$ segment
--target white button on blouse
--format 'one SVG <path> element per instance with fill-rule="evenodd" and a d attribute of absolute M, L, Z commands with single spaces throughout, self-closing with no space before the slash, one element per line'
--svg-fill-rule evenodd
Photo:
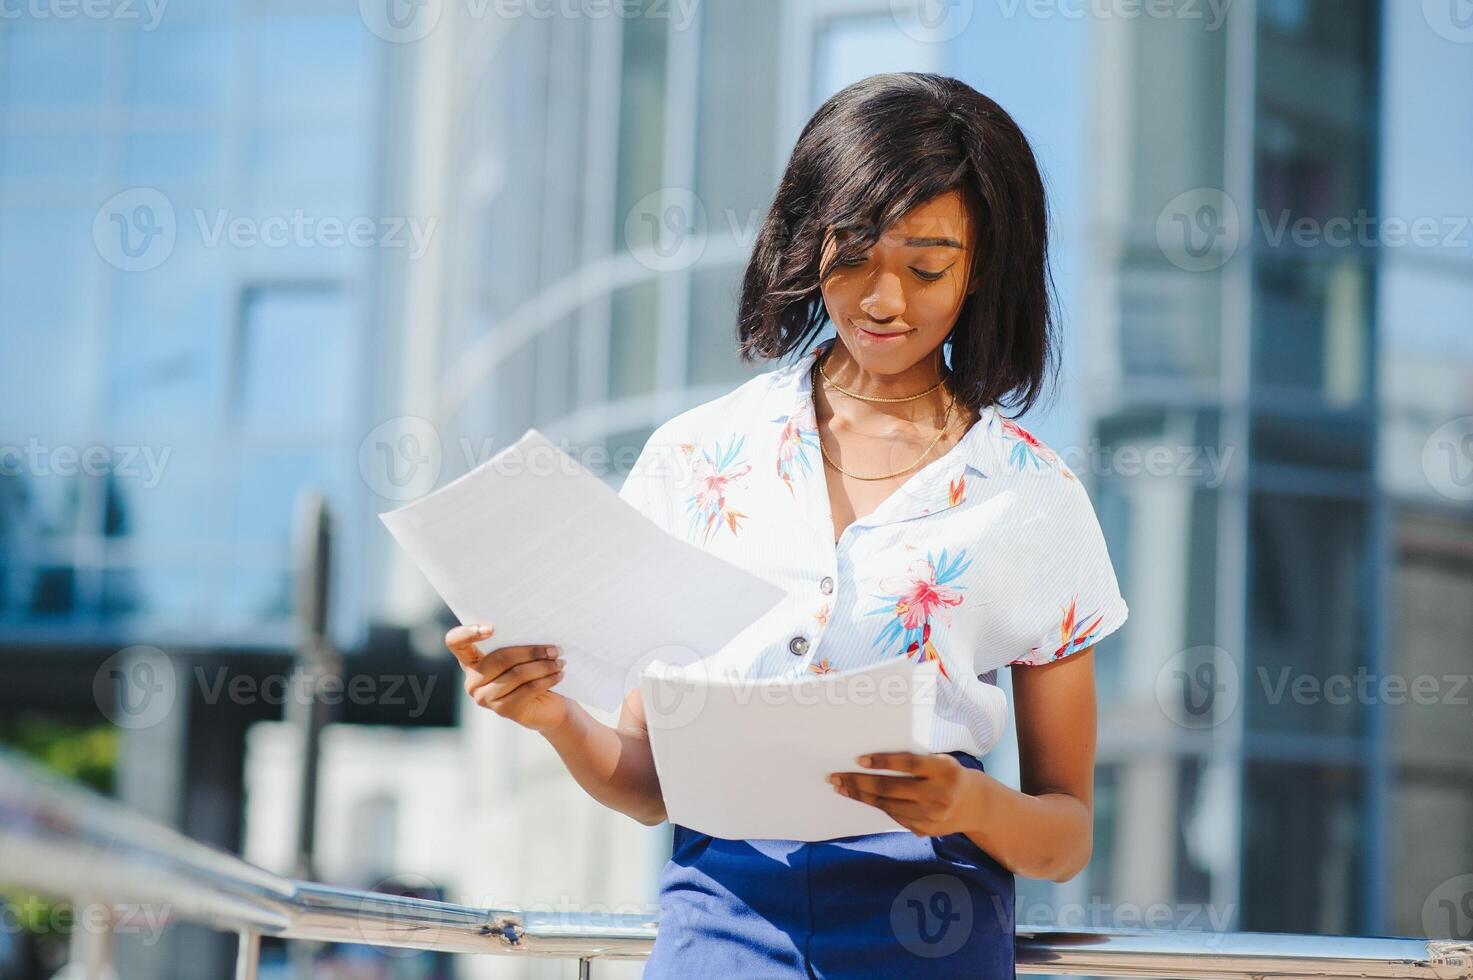
<path fill-rule="evenodd" d="M 785 587 L 789 595 L 711 657 L 708 665 L 751 679 L 855 669 L 894 656 L 940 662 L 932 752 L 961 750 L 980 757 L 995 747 L 1007 723 L 1007 699 L 994 682 L 999 666 L 1044 664 L 1084 650 L 1122 626 L 1128 614 L 1093 506 L 1079 480 L 1051 449 L 989 405 L 956 445 L 915 472 L 874 511 L 851 522 L 835 545 L 828 492 L 819 451 L 809 372 L 815 357 L 835 341 L 831 337 L 798 360 L 756 376 L 724 396 L 687 410 L 653 432 L 619 494 L 663 529 Z"/>

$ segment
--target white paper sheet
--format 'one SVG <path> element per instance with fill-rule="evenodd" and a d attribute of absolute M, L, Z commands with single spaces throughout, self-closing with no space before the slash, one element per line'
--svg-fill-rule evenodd
<path fill-rule="evenodd" d="M 689 667 L 653 662 L 639 678 L 653 753 L 669 820 L 711 836 L 729 839 L 822 840 L 889 831 L 911 832 L 877 807 L 838 794 L 827 780 L 831 772 L 892 772 L 858 766 L 856 757 L 869 752 L 894 751 L 929 752 L 938 673 L 934 661 L 917 664 L 899 658 L 863 668 L 797 679 L 737 680 L 713 675 L 699 663 Z"/>
<path fill-rule="evenodd" d="M 552 689 L 603 710 L 615 710 L 652 661 L 690 662 L 715 652 L 784 597 L 783 588 L 663 531 L 535 429 L 530 428 L 516 443 L 439 490 L 379 517 L 462 623 L 491 623 L 495 633 L 478 645 L 483 649 L 549 643 L 562 648 L 566 664 L 564 678 Z"/>

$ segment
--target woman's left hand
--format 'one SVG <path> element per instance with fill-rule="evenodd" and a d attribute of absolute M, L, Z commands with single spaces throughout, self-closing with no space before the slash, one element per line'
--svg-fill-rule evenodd
<path fill-rule="evenodd" d="M 836 791 L 853 799 L 878 807 L 918 836 L 940 836 L 977 829 L 985 825 L 985 789 L 980 771 L 964 766 L 948 753 L 889 752 L 859 756 L 858 765 L 910 773 L 903 775 L 856 772 L 835 772 L 828 776 Z"/>

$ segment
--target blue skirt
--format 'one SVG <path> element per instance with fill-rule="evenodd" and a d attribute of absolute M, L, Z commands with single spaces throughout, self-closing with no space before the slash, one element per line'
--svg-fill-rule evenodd
<path fill-rule="evenodd" d="M 1014 876 L 962 833 L 922 838 L 908 831 L 855 836 L 818 842 L 765 839 L 733 841 L 703 834 L 676 824 L 671 857 L 661 873 L 657 937 L 643 975 L 646 980 L 688 980 L 695 977 L 722 977 L 731 980 L 809 980 L 813 978 L 965 978 L 985 980 L 1014 977 Z M 962 764 L 981 771 L 982 763 L 966 752 L 952 752 Z"/>

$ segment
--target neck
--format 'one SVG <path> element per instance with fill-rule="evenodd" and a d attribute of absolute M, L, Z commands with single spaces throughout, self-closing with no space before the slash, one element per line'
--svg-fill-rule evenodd
<path fill-rule="evenodd" d="M 837 340 L 827 353 L 819 357 L 823 373 L 817 375 L 819 390 L 816 394 L 815 409 L 819 420 L 838 419 L 845 428 L 886 437 L 919 427 L 940 428 L 953 395 L 944 384 L 923 398 L 896 402 L 873 402 L 861 400 L 832 389 L 824 380 L 825 373 L 834 385 L 858 394 L 897 398 L 913 395 L 933 387 L 946 374 L 941 368 L 940 352 L 900 373 L 889 375 L 866 371 Z M 958 404 L 952 411 L 951 424 L 955 425 L 965 412 Z"/>

